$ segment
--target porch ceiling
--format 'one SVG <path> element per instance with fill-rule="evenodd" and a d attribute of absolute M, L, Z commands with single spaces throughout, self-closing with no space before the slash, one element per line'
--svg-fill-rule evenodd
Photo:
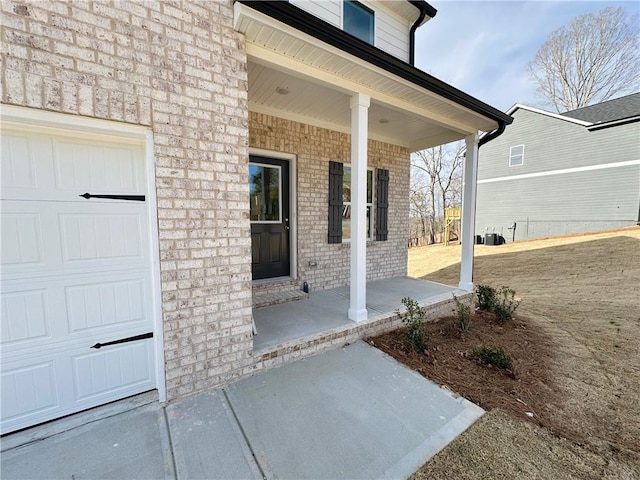
<path fill-rule="evenodd" d="M 369 137 L 405 146 L 414 151 L 461 139 L 467 135 L 479 131 L 491 131 L 499 127 L 496 121 L 337 48 L 238 2 L 235 5 L 235 28 L 246 36 L 248 60 L 249 100 L 250 110 L 350 133 L 349 97 L 358 92 L 371 96 L 371 106 L 369 110 Z M 276 89 L 288 89 L 287 95 L 278 94 Z"/>
<path fill-rule="evenodd" d="M 350 133 L 350 114 L 349 101 L 351 94 L 340 89 L 328 87 L 311 79 L 300 78 L 254 62 L 249 62 L 248 76 L 249 80 L 249 111 L 268 114 L 283 118 L 343 132 Z M 411 149 L 419 149 L 443 143 L 450 137 L 452 141 L 464 137 L 462 133 L 456 132 L 432 122 L 417 114 L 381 104 L 372 99 L 369 111 L 369 138 L 405 146 Z M 431 140 L 422 146 L 416 145 L 419 141 L 424 139 Z M 278 93 L 279 88 L 289 92 L 285 96 Z"/>

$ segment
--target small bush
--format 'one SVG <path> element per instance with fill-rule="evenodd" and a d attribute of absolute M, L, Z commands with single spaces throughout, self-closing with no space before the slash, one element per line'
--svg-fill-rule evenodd
<path fill-rule="evenodd" d="M 506 286 L 502 286 L 493 308 L 495 314 L 497 319 L 502 322 L 511 321 L 513 318 L 513 314 L 518 307 L 520 302 L 514 300 L 515 295 L 515 291 Z"/>
<path fill-rule="evenodd" d="M 426 316 L 425 310 L 414 300 L 409 297 L 404 297 L 402 301 L 406 308 L 406 312 L 402 313 L 399 311 L 396 312 L 407 326 L 404 341 L 407 346 L 416 352 L 421 352 L 425 350 L 427 345 L 428 339 L 424 333 L 424 323 Z"/>
<path fill-rule="evenodd" d="M 478 285 L 476 289 L 476 293 L 479 309 L 493 312 L 500 322 L 505 322 L 513 319 L 513 314 L 519 305 L 520 301 L 514 301 L 515 291 L 507 286 L 502 286 L 499 290 L 487 285 Z"/>
<path fill-rule="evenodd" d="M 483 346 L 472 349 L 472 357 L 487 365 L 491 365 L 501 370 L 511 370 L 513 362 L 509 354 L 500 346 Z"/>
<path fill-rule="evenodd" d="M 455 294 L 453 296 L 456 306 L 455 313 L 456 311 L 456 324 L 459 329 L 464 332 L 469 330 L 470 326 L 471 311 L 471 307 L 459 301 Z"/>
<path fill-rule="evenodd" d="M 493 287 L 486 285 L 478 285 L 476 289 L 476 293 L 478 304 L 478 308 L 481 310 L 492 311 L 496 302 L 497 292 Z"/>

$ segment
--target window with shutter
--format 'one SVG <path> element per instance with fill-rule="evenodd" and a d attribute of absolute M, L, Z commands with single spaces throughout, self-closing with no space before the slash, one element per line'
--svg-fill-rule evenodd
<path fill-rule="evenodd" d="M 383 169 L 379 169 L 377 170 L 376 201 L 376 241 L 386 241 L 388 236 L 388 198 L 389 176 L 389 170 Z"/>
<path fill-rule="evenodd" d="M 329 162 L 329 190 L 328 221 L 328 243 L 342 243 L 342 223 L 343 201 L 343 192 L 342 192 L 344 168 L 342 163 L 336 162 Z"/>

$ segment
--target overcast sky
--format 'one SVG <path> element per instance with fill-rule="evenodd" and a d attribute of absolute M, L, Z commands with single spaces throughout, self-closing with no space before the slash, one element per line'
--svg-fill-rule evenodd
<path fill-rule="evenodd" d="M 415 66 L 481 100 L 505 112 L 516 102 L 551 110 L 549 106 L 542 103 L 535 95 L 535 86 L 528 78 L 526 66 L 551 32 L 564 25 L 568 25 L 574 17 L 586 13 L 595 13 L 609 6 L 622 6 L 630 15 L 640 13 L 640 1 L 628 2 L 576 1 L 572 0 L 558 1 L 488 1 L 428 0 L 438 10 L 437 15 L 417 30 Z"/>

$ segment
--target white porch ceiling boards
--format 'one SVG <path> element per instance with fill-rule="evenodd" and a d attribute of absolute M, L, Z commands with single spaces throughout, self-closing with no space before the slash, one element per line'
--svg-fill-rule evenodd
<path fill-rule="evenodd" d="M 403 145 L 414 151 L 460 139 L 479 130 L 488 132 L 498 127 L 496 122 L 395 75 L 239 3 L 235 3 L 235 28 L 246 35 L 249 64 L 249 109 L 340 131 L 350 132 L 348 98 L 355 93 L 364 93 L 371 96 L 371 108 L 369 112 L 369 137 Z M 275 89 L 282 86 L 289 87 L 289 95 L 278 95 Z M 388 124 L 379 123 L 381 119 L 389 120 Z"/>
<path fill-rule="evenodd" d="M 349 103 L 350 95 L 339 90 L 329 88 L 319 83 L 299 78 L 250 61 L 248 70 L 249 86 L 249 107 L 251 111 L 268 114 L 321 127 L 333 129 L 345 133 L 350 133 L 350 116 Z M 372 102 L 369 112 L 369 137 L 374 139 L 410 147 L 415 140 L 423 137 L 436 138 L 451 132 L 449 130 L 434 124 L 425 124 L 424 118 L 412 113 L 391 108 Z M 290 92 L 286 95 L 281 95 L 275 90 L 284 87 Z"/>

